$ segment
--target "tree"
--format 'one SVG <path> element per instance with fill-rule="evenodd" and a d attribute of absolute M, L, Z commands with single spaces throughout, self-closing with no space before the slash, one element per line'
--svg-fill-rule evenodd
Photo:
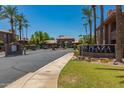
<path fill-rule="evenodd" d="M 92 43 L 92 16 L 93 18 L 92 13 L 92 8 L 90 7 L 85 7 L 87 8 L 83 8 L 82 11 L 83 17 L 82 18 L 87 20 L 89 25 L 90 31 L 90 43 Z"/>
<path fill-rule="evenodd" d="M 55 40 L 55 38 L 54 37 L 50 37 L 50 40 Z"/>
<path fill-rule="evenodd" d="M 49 36 L 47 32 L 44 32 L 44 40 L 49 40 Z"/>
<path fill-rule="evenodd" d="M 19 35 L 16 35 L 16 40 L 19 40 Z"/>
<path fill-rule="evenodd" d="M 48 33 L 40 31 L 36 31 L 31 37 L 30 42 L 32 42 L 34 44 L 39 45 L 44 43 L 45 41 L 50 39 L 50 35 L 49 37 Z"/>
<path fill-rule="evenodd" d="M 123 39 L 122 41 L 123 37 L 122 39 L 123 36 L 123 32 L 124 34 L 123 30 L 124 32 L 123 26 L 123 22 L 122 18 L 123 20 L 122 13 L 122 9 L 121 5 L 116 5 L 116 61 L 118 62 L 122 62 L 123 54 L 124 49 L 123 48 L 123 41 L 122 43 Z"/>
<path fill-rule="evenodd" d="M 15 18 L 14 20 L 14 28 L 15 32 L 17 32 L 18 22 Z"/>
<path fill-rule="evenodd" d="M 79 42 L 83 44 L 91 44 L 90 41 L 90 35 L 79 35 Z"/>
<path fill-rule="evenodd" d="M 19 29 L 18 27 L 19 31 L 19 37 L 20 41 L 22 39 L 22 35 L 21 37 L 24 24 L 24 19 L 25 21 L 24 17 L 26 17 L 22 14 L 18 15 L 16 15 L 16 20 L 17 18 Z"/>
<path fill-rule="evenodd" d="M 79 42 L 83 44 L 91 44 L 90 41 L 90 35 L 79 35 Z M 93 40 L 92 43 L 93 44 L 95 44 Z M 94 39 L 93 36 L 92 39 Z"/>
<path fill-rule="evenodd" d="M 88 23 L 84 23 L 83 25 L 85 29 L 86 35 L 88 34 L 87 29 L 87 27 Z"/>
<path fill-rule="evenodd" d="M 26 39 L 28 39 L 28 29 L 30 26 L 28 21 L 26 19 L 24 22 L 24 26 L 26 30 Z"/>
<path fill-rule="evenodd" d="M 3 6 L 4 11 L 3 12 L 1 16 L 2 19 L 9 19 L 10 27 L 11 25 L 11 31 L 13 32 L 14 35 L 14 22 L 15 17 L 17 14 L 17 7 L 13 6 Z M 14 41 L 14 36 L 13 34 L 13 38 L 12 38 Z"/>
<path fill-rule="evenodd" d="M 4 6 L 3 5 L 4 9 L 2 16 L 3 19 L 7 19 L 5 18 L 9 19 L 10 24 L 11 28 L 12 33 L 14 30 L 13 25 L 14 27 L 14 20 L 17 13 L 17 7 L 13 6 L 15 7 L 11 6 Z"/>
<path fill-rule="evenodd" d="M 92 5 L 94 18 L 94 41 L 96 45 L 96 5 Z"/>
<path fill-rule="evenodd" d="M 34 35 L 32 35 L 30 41 L 31 44 L 35 44 L 36 40 Z"/>
<path fill-rule="evenodd" d="M 37 45 L 40 43 L 40 35 L 38 31 L 37 30 L 34 34 L 35 42 L 36 46 Z"/>
<path fill-rule="evenodd" d="M 100 33 L 100 44 L 103 44 L 103 29 L 104 17 L 104 6 L 102 5 L 100 5 L 100 10 L 101 16 L 101 20 Z"/>

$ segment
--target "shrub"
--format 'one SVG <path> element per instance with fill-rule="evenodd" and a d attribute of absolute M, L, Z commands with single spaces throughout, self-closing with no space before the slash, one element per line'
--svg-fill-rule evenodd
<path fill-rule="evenodd" d="M 112 61 L 112 59 L 106 58 L 101 58 L 100 61 L 102 63 L 107 63 Z"/>
<path fill-rule="evenodd" d="M 75 57 L 76 56 L 79 56 L 80 54 L 80 52 L 77 48 L 74 52 Z"/>

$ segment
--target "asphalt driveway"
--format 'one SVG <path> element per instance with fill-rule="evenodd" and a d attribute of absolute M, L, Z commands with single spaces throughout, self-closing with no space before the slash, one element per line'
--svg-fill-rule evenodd
<path fill-rule="evenodd" d="M 37 70 L 45 65 L 58 58 L 64 55 L 69 52 L 71 51 L 67 50 L 55 50 L 57 51 L 49 50 L 37 50 L 35 51 L 30 51 L 29 50 L 28 55 L 16 56 L 14 57 L 0 58 L 0 87 L 4 87 L 10 83 L 20 78 L 30 72 L 33 72 Z"/>

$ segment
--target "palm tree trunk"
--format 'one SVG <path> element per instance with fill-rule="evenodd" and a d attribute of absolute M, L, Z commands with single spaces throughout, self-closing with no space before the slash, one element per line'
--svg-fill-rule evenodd
<path fill-rule="evenodd" d="M 19 38 L 21 41 L 21 30 L 19 30 Z"/>
<path fill-rule="evenodd" d="M 86 34 L 87 36 L 87 24 L 85 27 Z"/>
<path fill-rule="evenodd" d="M 24 32 L 23 28 L 21 29 L 22 33 L 22 39 L 24 39 Z"/>
<path fill-rule="evenodd" d="M 13 25 L 14 27 L 14 22 L 12 18 L 11 17 L 10 22 L 12 34 L 12 41 L 15 41 L 15 35 L 14 37 L 15 34 L 14 29 Z"/>
<path fill-rule="evenodd" d="M 91 19 L 89 19 L 89 23 L 90 33 L 90 45 L 92 42 L 92 23 Z"/>
<path fill-rule="evenodd" d="M 121 5 L 116 5 L 116 61 L 118 62 L 122 62 L 123 54 L 123 44 L 122 39 L 123 35 L 122 37 L 123 34 L 123 30 L 124 32 L 123 27 L 123 22 L 122 18 L 123 20 L 122 13 L 122 9 Z"/>
<path fill-rule="evenodd" d="M 28 32 L 28 28 L 26 28 L 26 40 L 27 38 Z"/>
<path fill-rule="evenodd" d="M 104 16 L 104 9 L 103 5 L 100 5 L 101 18 L 101 22 L 100 33 L 100 44 L 103 44 L 103 28 Z"/>
<path fill-rule="evenodd" d="M 21 32 L 21 26 L 19 26 L 19 38 L 21 41 L 21 36 L 22 32 L 21 34 L 22 30 Z"/>
<path fill-rule="evenodd" d="M 94 19 L 94 42 L 96 45 L 96 6 L 95 5 L 91 6 L 93 7 L 93 11 Z"/>
<path fill-rule="evenodd" d="M 13 24 L 14 22 L 12 18 L 10 21 L 11 27 L 11 31 L 14 32 Z"/>

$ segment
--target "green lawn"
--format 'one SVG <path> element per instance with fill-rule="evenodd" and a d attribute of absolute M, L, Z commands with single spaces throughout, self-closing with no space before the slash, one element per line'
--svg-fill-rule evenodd
<path fill-rule="evenodd" d="M 60 74 L 58 82 L 58 87 L 71 88 L 81 88 L 79 87 L 86 88 L 109 88 L 113 87 L 111 88 L 120 87 L 124 87 L 124 67 L 115 66 L 111 66 L 96 64 L 94 64 L 82 61 L 70 61 L 63 69 Z"/>

